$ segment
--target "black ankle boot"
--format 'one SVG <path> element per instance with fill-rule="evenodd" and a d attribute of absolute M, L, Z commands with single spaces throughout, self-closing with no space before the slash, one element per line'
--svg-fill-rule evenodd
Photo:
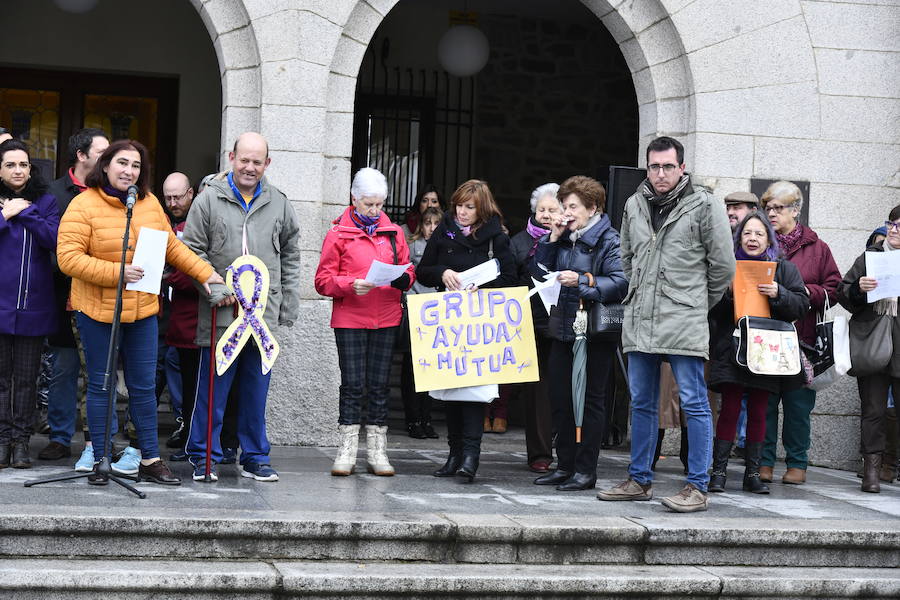
<path fill-rule="evenodd" d="M 459 468 L 462 461 L 461 453 L 455 453 L 451 451 L 451 452 L 443 466 L 433 472 L 433 476 L 438 477 L 453 477 Z"/>
<path fill-rule="evenodd" d="M 462 462 L 455 474 L 463 479 L 467 479 L 470 484 L 474 478 L 478 468 L 479 460 L 478 455 L 466 454 L 463 457 Z"/>
<path fill-rule="evenodd" d="M 729 456 L 733 444 L 732 442 L 715 438 L 713 446 L 713 462 L 708 489 L 709 492 L 724 492 L 727 476 L 727 468 Z"/>
<path fill-rule="evenodd" d="M 770 491 L 768 486 L 761 481 L 759 473 L 759 468 L 763 442 L 747 442 L 745 446 L 746 454 L 746 464 L 743 482 L 743 490 L 758 494 L 768 494 Z"/>
<path fill-rule="evenodd" d="M 9 467 L 11 454 L 11 444 L 0 444 L 0 469 Z"/>
<path fill-rule="evenodd" d="M 579 491 L 593 489 L 596 483 L 596 474 L 576 473 L 566 481 L 556 487 L 556 491 Z"/>
<path fill-rule="evenodd" d="M 533 483 L 537 485 L 559 485 L 571 478 L 574 473 L 571 471 L 565 471 L 558 468 L 556 470 L 536 478 Z"/>
<path fill-rule="evenodd" d="M 10 461 L 10 466 L 19 469 L 31 468 L 32 466 L 31 460 L 29 454 L 29 446 L 27 441 L 19 440 L 12 443 L 12 453 Z"/>

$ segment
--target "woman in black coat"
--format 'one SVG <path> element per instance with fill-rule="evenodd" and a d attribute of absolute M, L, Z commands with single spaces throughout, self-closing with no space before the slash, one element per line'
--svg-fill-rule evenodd
<path fill-rule="evenodd" d="M 534 262 L 534 277 L 543 279 L 545 274 L 538 265 L 543 265 L 553 271 L 558 271 L 561 288 L 557 304 L 551 310 L 548 323 L 548 332 L 553 341 L 550 353 L 548 372 L 541 375 L 550 378 L 550 394 L 554 425 L 557 431 L 557 466 L 555 471 L 537 478 L 534 483 L 540 485 L 555 485 L 558 491 L 574 491 L 594 488 L 596 481 L 596 467 L 605 424 L 605 399 L 607 384 L 612 369 L 616 342 L 589 338 L 587 344 L 586 384 L 581 443 L 576 442 L 575 416 L 572 401 L 572 380 L 574 333 L 573 324 L 580 305 L 587 309 L 596 302 L 607 304 L 619 303 L 625 296 L 628 284 L 621 266 L 619 236 L 604 211 L 606 200 L 605 190 L 600 183 L 589 177 L 577 176 L 566 179 L 557 193 L 565 211 L 551 223 L 551 232 L 538 242 Z"/>
<path fill-rule="evenodd" d="M 803 375 L 788 376 L 757 375 L 736 364 L 733 336 L 735 325 L 734 293 L 729 289 L 723 298 L 711 311 L 712 331 L 709 388 L 722 393 L 722 405 L 717 423 L 713 452 L 713 464 L 709 487 L 710 492 L 724 492 L 728 459 L 735 436 L 743 396 L 747 395 L 747 423 L 745 472 L 743 482 L 743 490 L 761 494 L 769 493 L 769 488 L 759 480 L 759 465 L 766 427 L 765 421 L 769 395 L 803 387 Z M 768 220 L 759 211 L 746 215 L 735 231 L 735 255 L 738 260 L 760 260 L 777 262 L 773 284 L 758 284 L 758 291 L 767 297 L 772 319 L 792 322 L 804 316 L 809 307 L 809 298 L 801 274 L 793 263 L 781 257 L 774 231 Z"/>
<path fill-rule="evenodd" d="M 431 236 L 416 270 L 416 279 L 423 285 L 436 288 L 440 291 L 454 291 L 460 289 L 459 273 L 492 259 L 498 259 L 500 266 L 500 276 L 484 287 L 502 287 L 515 285 L 517 281 L 516 267 L 508 237 L 501 224 L 501 214 L 486 182 L 478 180 L 469 180 L 459 186 L 452 196 L 449 210 Z M 450 453 L 444 466 L 433 473 L 437 477 L 449 477 L 457 475 L 472 482 L 478 467 L 483 426 L 483 403 L 474 399 L 470 401 L 447 401 L 445 405 Z"/>

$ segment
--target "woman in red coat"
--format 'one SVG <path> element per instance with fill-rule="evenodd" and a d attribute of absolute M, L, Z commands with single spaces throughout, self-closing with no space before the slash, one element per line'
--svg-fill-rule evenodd
<path fill-rule="evenodd" d="M 347 208 L 326 234 L 315 279 L 317 293 L 333 298 L 331 325 L 334 329 L 341 372 L 339 415 L 340 446 L 330 473 L 337 476 L 351 475 L 355 465 L 363 399 L 367 399 L 366 433 L 368 471 L 377 475 L 390 476 L 395 473 L 386 456 L 386 441 L 390 368 L 395 338 L 401 319 L 401 295 L 414 282 L 414 267 L 410 264 L 406 271 L 388 285 L 377 286 L 365 278 L 374 259 L 387 264 L 403 265 L 410 263 L 409 249 L 401 229 L 381 210 L 387 195 L 387 181 L 376 169 L 364 168 L 355 175 L 351 187 L 352 206 Z"/>

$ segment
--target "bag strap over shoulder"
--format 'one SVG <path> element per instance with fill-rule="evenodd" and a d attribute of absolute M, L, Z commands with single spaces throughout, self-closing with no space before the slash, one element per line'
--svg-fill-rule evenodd
<path fill-rule="evenodd" d="M 398 264 L 398 255 L 396 243 L 396 232 L 391 231 L 387 233 L 391 246 L 393 254 L 393 264 Z"/>

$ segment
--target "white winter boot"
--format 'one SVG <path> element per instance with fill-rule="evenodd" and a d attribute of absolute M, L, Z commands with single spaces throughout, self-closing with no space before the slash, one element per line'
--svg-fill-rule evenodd
<path fill-rule="evenodd" d="M 331 470 L 331 475 L 336 476 L 348 476 L 353 472 L 356 462 L 358 447 L 360 424 L 353 424 L 351 425 L 339 425 L 340 438 L 340 442 L 336 457 Z"/>
<path fill-rule="evenodd" d="M 388 428 L 387 426 L 366 425 L 367 465 L 368 472 L 381 476 L 393 476 L 395 473 L 394 469 L 390 464 L 386 452 L 386 435 Z"/>

